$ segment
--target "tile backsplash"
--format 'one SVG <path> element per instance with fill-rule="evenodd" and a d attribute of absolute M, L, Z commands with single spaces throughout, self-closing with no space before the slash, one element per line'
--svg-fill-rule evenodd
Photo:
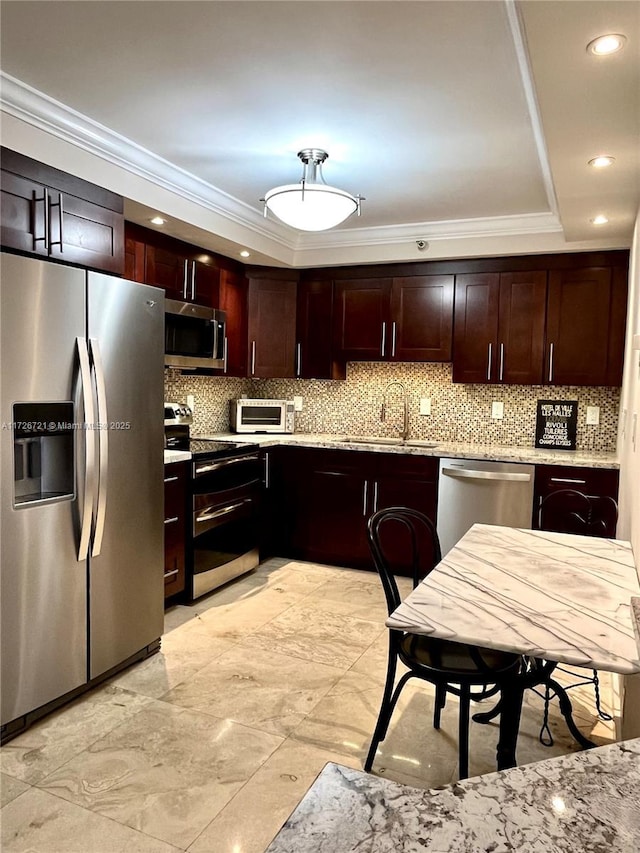
<path fill-rule="evenodd" d="M 410 436 L 414 438 L 518 446 L 534 446 L 537 399 L 563 399 L 579 401 L 577 440 L 577 449 L 615 451 L 620 393 L 618 388 L 560 386 L 468 385 L 451 383 L 452 364 L 420 363 L 369 363 L 348 363 L 346 381 L 296 380 L 254 380 L 180 375 L 178 371 L 165 371 L 165 399 L 184 402 L 187 394 L 195 395 L 194 433 L 228 431 L 228 400 L 241 395 L 290 399 L 294 396 L 303 397 L 303 410 L 296 414 L 296 431 L 308 433 L 347 433 L 361 435 L 394 436 L 402 424 L 402 390 L 395 386 L 387 393 L 385 423 L 379 420 L 385 387 L 392 381 L 400 382 L 406 387 L 409 403 Z M 586 424 L 586 405 L 600 407 L 600 423 L 596 426 Z M 493 401 L 504 403 L 504 416 L 502 420 L 490 418 Z M 431 398 L 431 415 L 419 415 L 420 398 Z"/>

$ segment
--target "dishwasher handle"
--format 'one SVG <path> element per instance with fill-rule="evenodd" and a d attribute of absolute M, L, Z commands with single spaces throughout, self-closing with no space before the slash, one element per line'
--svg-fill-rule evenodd
<path fill-rule="evenodd" d="M 518 482 L 530 482 L 532 474 L 528 473 L 516 473 L 482 470 L 449 468 L 443 467 L 442 473 L 448 476 L 456 478 L 477 479 Z"/>

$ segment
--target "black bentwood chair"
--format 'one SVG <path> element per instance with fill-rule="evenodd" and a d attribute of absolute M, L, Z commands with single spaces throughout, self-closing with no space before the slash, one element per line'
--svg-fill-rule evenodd
<path fill-rule="evenodd" d="M 378 719 L 364 767 L 370 772 L 379 743 L 385 739 L 392 714 L 402 689 L 411 678 L 417 677 L 434 684 L 436 691 L 433 726 L 439 730 L 441 714 L 448 692 L 460 698 L 459 723 L 459 779 L 468 777 L 468 752 L 470 700 L 478 701 L 496 694 L 502 681 L 518 676 L 521 665 L 521 656 L 390 629 L 387 677 Z M 406 556 L 409 551 L 414 589 L 442 558 L 435 526 L 424 514 L 409 508 L 396 507 L 379 510 L 368 521 L 368 537 L 375 564 L 383 585 L 389 614 L 397 608 L 401 601 L 394 575 L 392 561 L 386 556 L 385 551 L 402 549 L 402 566 L 407 567 Z M 398 658 L 408 668 L 394 688 Z M 471 687 L 481 687 L 480 693 L 471 693 Z"/>
<path fill-rule="evenodd" d="M 612 498 L 607 496 L 589 496 L 572 489 L 561 489 L 547 495 L 541 503 L 539 516 L 540 528 L 545 531 L 576 534 L 589 536 L 613 538 L 615 534 L 618 514 L 617 502 Z M 557 670 L 583 678 L 579 682 L 564 686 L 564 691 L 588 684 L 593 684 L 597 714 L 602 720 L 609 721 L 613 718 L 601 708 L 599 677 L 597 670 L 592 670 L 592 677 L 584 677 L 585 670 L 556 666 Z M 543 694 L 533 688 L 544 700 L 543 721 L 539 737 L 540 742 L 548 747 L 555 743 L 548 724 L 549 704 L 554 695 L 553 683 L 546 685 Z"/>

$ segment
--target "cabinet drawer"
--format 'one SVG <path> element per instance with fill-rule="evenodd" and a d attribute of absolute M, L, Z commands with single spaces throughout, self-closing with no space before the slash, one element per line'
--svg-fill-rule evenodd
<path fill-rule="evenodd" d="M 585 494 L 597 496 L 608 496 L 617 500 L 619 476 L 619 472 L 614 469 L 597 469 L 577 467 L 557 466 L 536 466 L 535 486 L 536 495 L 544 496 L 549 493 L 563 489 L 574 489 Z"/>

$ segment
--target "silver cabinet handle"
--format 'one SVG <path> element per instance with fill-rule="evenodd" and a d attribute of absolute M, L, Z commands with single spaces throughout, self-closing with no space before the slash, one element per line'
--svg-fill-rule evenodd
<path fill-rule="evenodd" d="M 196 262 L 192 260 L 191 281 L 191 301 L 195 301 L 196 289 Z"/>
<path fill-rule="evenodd" d="M 396 323 L 394 320 L 392 323 L 392 335 L 391 352 L 391 356 L 395 358 L 396 350 Z"/>
<path fill-rule="evenodd" d="M 183 283 L 183 298 L 186 302 L 187 298 L 188 274 L 188 259 L 184 259 Z"/>
<path fill-rule="evenodd" d="M 369 481 L 365 480 L 363 490 L 363 517 L 366 517 L 367 513 L 367 506 L 368 486 L 368 482 Z"/>
<path fill-rule="evenodd" d="M 95 434 L 92 427 L 95 423 L 93 397 L 91 390 L 91 375 L 88 350 L 86 340 L 79 337 L 76 340 L 79 361 L 81 385 L 84 414 L 84 421 L 91 428 L 84 430 L 85 452 L 84 490 L 80 524 L 80 539 L 78 549 L 78 562 L 87 559 L 91 530 L 91 525 L 95 485 Z"/>
<path fill-rule="evenodd" d="M 265 480 L 264 485 L 265 489 L 269 489 L 270 485 L 270 454 L 267 452 L 265 452 Z"/>
<path fill-rule="evenodd" d="M 561 478 L 551 477 L 549 482 L 564 483 L 569 483 L 573 484 L 586 485 L 586 480 L 570 478 Z"/>
<path fill-rule="evenodd" d="M 487 380 L 491 382 L 491 373 L 492 351 L 492 343 L 488 343 L 488 359 L 487 376 Z"/>
<path fill-rule="evenodd" d="M 381 343 L 381 356 L 384 357 L 386 348 L 386 322 L 382 322 Z"/>
<path fill-rule="evenodd" d="M 378 507 L 377 505 L 378 503 L 378 482 L 374 480 L 374 485 L 373 508 L 373 512 L 376 512 Z"/>
<path fill-rule="evenodd" d="M 164 478 L 164 483 L 168 483 L 170 482 L 177 481 L 178 480 L 178 476 L 170 476 L 172 477 Z"/>
<path fill-rule="evenodd" d="M 164 577 L 165 581 L 168 578 L 176 575 L 179 574 L 179 569 L 174 569 L 174 570 L 167 572 L 164 573 Z"/>
<path fill-rule="evenodd" d="M 258 461 L 259 457 L 257 454 L 252 455 L 245 455 L 207 464 L 196 465 L 194 469 L 194 476 L 199 476 L 205 473 L 226 468 L 232 465 L 245 462 Z"/>
<path fill-rule="evenodd" d="M 165 525 L 177 522 L 179 521 L 179 517 L 175 516 L 177 517 L 172 517 L 164 520 Z"/>
<path fill-rule="evenodd" d="M 51 238 L 51 234 L 49 231 L 49 244 L 50 248 L 54 246 L 59 246 L 60 253 L 63 254 L 63 197 L 61 193 L 58 193 L 58 201 L 54 203 L 49 202 L 49 208 L 57 207 L 59 211 L 59 240 L 53 241 Z M 51 218 L 49 214 L 49 230 L 51 227 Z"/>
<path fill-rule="evenodd" d="M 554 343 L 552 342 L 549 349 L 549 366 L 548 381 L 551 382 L 553 381 L 553 369 L 554 347 Z"/>
<path fill-rule="evenodd" d="M 499 376 L 499 380 L 503 382 L 504 366 L 504 345 L 502 342 L 500 345 L 500 357 Z"/>
<path fill-rule="evenodd" d="M 252 342 L 251 369 L 251 376 L 255 375 L 256 352 L 256 342 L 254 339 Z"/>
<path fill-rule="evenodd" d="M 109 438 L 105 377 L 98 339 L 91 338 L 90 343 L 90 350 L 94 368 L 96 381 L 97 412 L 98 426 L 97 432 L 99 449 L 98 472 L 98 497 L 94 530 L 92 556 L 96 556 L 100 554 L 103 537 L 107 502 Z"/>
<path fill-rule="evenodd" d="M 456 478 L 483 479 L 516 482 L 531 482 L 531 475 L 527 473 L 507 473 L 492 471 L 462 469 L 442 468 L 442 473 L 448 476 Z"/>
<path fill-rule="evenodd" d="M 37 242 L 43 242 L 45 250 L 48 251 L 49 247 L 49 235 L 48 218 L 49 214 L 48 207 L 48 191 L 44 187 L 42 199 L 37 199 L 35 189 L 32 195 L 33 236 L 34 250 L 35 251 Z M 43 218 L 43 237 L 36 237 L 36 205 L 42 202 L 44 207 Z"/>
<path fill-rule="evenodd" d="M 638 413 L 634 413 L 633 418 L 632 441 L 634 452 L 636 448 L 636 433 L 638 417 Z"/>
<path fill-rule="evenodd" d="M 223 372 L 226 374 L 228 370 L 228 339 L 226 335 L 225 335 L 223 343 Z"/>
<path fill-rule="evenodd" d="M 297 343 L 296 348 L 296 367 L 295 371 L 296 377 L 300 377 L 301 373 L 301 343 Z"/>

